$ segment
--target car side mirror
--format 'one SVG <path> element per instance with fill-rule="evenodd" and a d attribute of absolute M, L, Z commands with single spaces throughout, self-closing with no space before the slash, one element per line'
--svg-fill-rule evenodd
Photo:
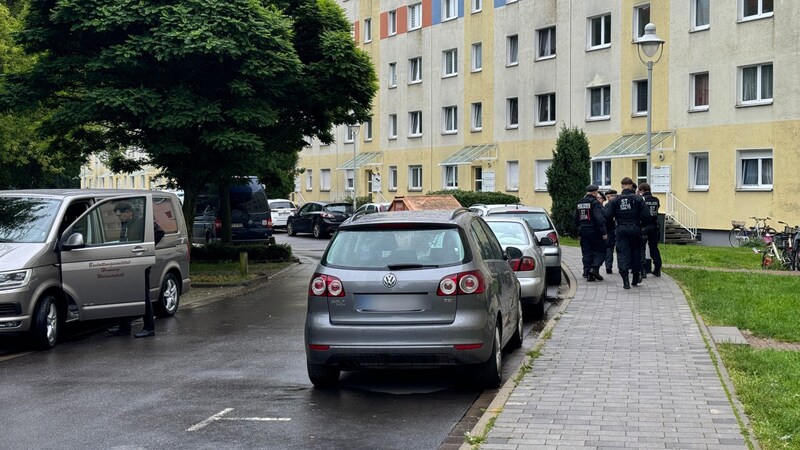
<path fill-rule="evenodd" d="M 506 259 L 511 260 L 518 259 L 522 258 L 523 254 L 523 252 L 519 249 L 515 247 L 507 247 L 506 252 Z"/>
<path fill-rule="evenodd" d="M 553 242 L 551 238 L 547 237 L 543 237 L 538 240 L 539 245 L 546 246 L 554 245 L 553 244 Z"/>
<path fill-rule="evenodd" d="M 67 237 L 67 239 L 63 240 L 60 246 L 60 250 L 68 251 L 74 249 L 81 248 L 85 247 L 85 242 L 83 234 L 77 232 L 73 232 L 72 234 Z"/>

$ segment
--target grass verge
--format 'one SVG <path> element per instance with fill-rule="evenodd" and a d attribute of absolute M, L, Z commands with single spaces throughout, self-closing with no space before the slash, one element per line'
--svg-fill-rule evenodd
<path fill-rule="evenodd" d="M 292 264 L 292 262 L 269 262 L 249 263 L 248 268 L 248 272 L 246 275 L 241 272 L 239 262 L 237 261 L 222 261 L 216 262 L 199 261 L 190 263 L 190 272 L 193 283 L 204 283 L 225 285 L 226 284 L 237 284 L 248 280 L 257 278 L 282 269 Z"/>

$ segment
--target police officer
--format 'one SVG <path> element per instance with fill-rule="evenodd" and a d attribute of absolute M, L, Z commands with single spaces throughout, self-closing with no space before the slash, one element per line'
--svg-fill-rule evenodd
<path fill-rule="evenodd" d="M 652 194 L 650 185 L 647 183 L 641 183 L 639 187 L 645 202 L 648 208 L 648 218 L 642 224 L 644 238 L 650 253 L 650 257 L 654 265 L 653 272 L 653 276 L 660 277 L 661 273 L 662 261 L 658 247 L 658 242 L 660 234 L 658 219 L 658 213 L 660 206 L 660 200 Z"/>
<path fill-rule="evenodd" d="M 642 221 L 649 217 L 649 212 L 643 198 L 637 195 L 633 187 L 634 183 L 631 178 L 627 177 L 621 179 L 622 193 L 609 203 L 609 216 L 616 220 L 616 241 L 618 264 L 618 268 L 623 281 L 623 289 L 630 289 L 631 283 L 629 279 L 629 271 L 633 274 L 632 285 L 637 286 L 641 281 L 641 266 L 640 253 L 641 249 Z"/>
<path fill-rule="evenodd" d="M 604 212 L 606 216 L 606 226 L 607 234 L 605 260 L 606 274 L 612 274 L 613 270 L 614 253 L 616 241 L 616 222 L 609 212 L 609 205 L 612 200 L 617 197 L 617 191 L 613 189 L 609 189 L 605 194 L 607 201 L 604 206 Z"/>
<path fill-rule="evenodd" d="M 603 277 L 599 274 L 599 268 L 603 263 L 605 256 L 605 241 L 607 237 L 606 232 L 605 217 L 602 206 L 598 199 L 598 185 L 588 185 L 586 196 L 577 202 L 575 216 L 575 224 L 579 234 L 582 256 L 584 273 L 587 277 L 587 281 L 602 281 Z"/>

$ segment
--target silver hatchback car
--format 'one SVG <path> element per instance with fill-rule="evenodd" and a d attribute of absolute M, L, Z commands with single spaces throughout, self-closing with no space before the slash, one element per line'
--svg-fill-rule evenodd
<path fill-rule="evenodd" d="M 448 366 L 471 365 L 482 386 L 495 387 L 500 383 L 502 349 L 521 347 L 523 336 L 520 285 L 507 260 L 521 257 L 520 249 L 509 247 L 505 252 L 485 221 L 463 207 L 453 211 L 434 210 L 390 212 L 355 216 L 341 225 L 327 247 L 309 285 L 305 336 L 308 376 L 316 387 L 336 386 L 341 371 L 368 368 L 430 368 Z"/>

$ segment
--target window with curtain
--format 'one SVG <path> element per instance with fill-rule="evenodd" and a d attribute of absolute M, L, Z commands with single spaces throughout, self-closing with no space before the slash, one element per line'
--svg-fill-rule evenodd
<path fill-rule="evenodd" d="M 744 105 L 751 104 L 756 104 L 771 103 L 773 86 L 773 68 L 771 63 L 744 67 L 740 67 L 740 82 L 741 86 L 740 99 L 740 103 Z"/>
<path fill-rule="evenodd" d="M 611 90 L 610 86 L 601 86 L 603 87 L 589 88 L 589 95 L 590 98 L 589 119 L 604 119 L 610 117 L 610 100 Z"/>
<path fill-rule="evenodd" d="M 611 14 L 601 16 L 588 19 L 589 37 L 588 47 L 590 50 L 608 47 L 611 45 Z"/>
<path fill-rule="evenodd" d="M 388 124 L 389 132 L 389 139 L 396 139 L 397 137 L 397 116 L 396 114 L 392 114 L 390 115 L 389 116 Z"/>
<path fill-rule="evenodd" d="M 397 189 L 398 181 L 397 179 L 398 175 L 397 170 L 397 166 L 390 166 L 389 169 L 389 178 L 388 183 L 389 183 L 388 187 L 389 191 L 396 191 Z"/>
<path fill-rule="evenodd" d="M 634 83 L 633 96 L 633 114 L 638 115 L 642 115 L 647 113 L 647 80 L 639 80 L 632 82 Z"/>
<path fill-rule="evenodd" d="M 313 190 L 313 170 L 311 169 L 307 169 L 306 172 L 306 190 L 309 191 Z"/>
<path fill-rule="evenodd" d="M 709 105 L 709 76 L 708 72 L 693 74 L 692 77 L 692 86 L 693 92 L 691 97 L 692 99 L 691 110 L 707 110 Z"/>
<path fill-rule="evenodd" d="M 344 171 L 345 173 L 345 189 L 351 191 L 353 190 L 354 184 L 354 177 L 353 179 L 354 170 L 352 169 L 348 169 Z"/>
<path fill-rule="evenodd" d="M 519 41 L 517 35 L 507 36 L 507 66 L 511 66 L 519 64 L 519 50 L 518 45 Z"/>
<path fill-rule="evenodd" d="M 634 9 L 634 40 L 637 40 L 644 36 L 644 30 L 645 26 L 650 22 L 650 4 L 644 4 L 642 5 L 637 5 Z"/>
<path fill-rule="evenodd" d="M 409 166 L 409 182 L 408 186 L 409 190 L 418 191 L 422 189 L 422 166 L 417 165 L 415 166 Z"/>
<path fill-rule="evenodd" d="M 534 163 L 535 167 L 534 168 L 534 186 L 536 191 L 547 191 L 547 177 L 546 173 L 548 168 L 552 165 L 552 160 L 536 160 Z"/>
<path fill-rule="evenodd" d="M 457 74 L 457 49 L 451 49 L 443 52 L 443 76 L 452 76 Z"/>
<path fill-rule="evenodd" d="M 393 10 L 388 12 L 387 17 L 388 34 L 393 35 L 397 34 L 397 14 L 395 10 Z"/>
<path fill-rule="evenodd" d="M 409 30 L 413 30 L 421 28 L 422 24 L 422 3 L 418 3 L 408 6 L 408 26 Z"/>
<path fill-rule="evenodd" d="M 472 103 L 471 108 L 472 109 L 471 114 L 471 128 L 474 132 L 482 129 L 482 102 L 475 102 L 477 103 Z"/>
<path fill-rule="evenodd" d="M 738 187 L 744 189 L 772 189 L 773 183 L 773 163 L 772 150 L 742 150 L 737 152 L 738 168 Z"/>
<path fill-rule="evenodd" d="M 417 57 L 409 60 L 409 84 L 422 82 L 422 57 Z"/>
<path fill-rule="evenodd" d="M 364 42 L 371 42 L 372 40 L 372 27 L 371 18 L 366 18 L 368 19 L 364 19 Z"/>
<path fill-rule="evenodd" d="M 769 17 L 773 15 L 773 0 L 739 0 L 739 9 L 741 12 L 741 20 L 747 20 L 756 19 L 764 17 Z"/>
<path fill-rule="evenodd" d="M 414 111 L 409 113 L 409 136 L 417 137 L 422 135 L 422 111 Z"/>
<path fill-rule="evenodd" d="M 472 0 L 472 12 L 478 12 L 482 10 L 482 0 Z"/>
<path fill-rule="evenodd" d="M 473 72 L 482 70 L 482 43 L 472 43 L 471 67 Z"/>
<path fill-rule="evenodd" d="M 320 169 L 320 191 L 330 191 L 331 185 L 331 173 L 330 169 Z"/>
<path fill-rule="evenodd" d="M 556 56 L 556 27 L 554 26 L 542 29 L 537 32 L 538 38 L 538 52 L 537 54 L 538 58 L 546 58 Z"/>
<path fill-rule="evenodd" d="M 555 93 L 537 95 L 537 110 L 536 125 L 550 125 L 555 123 L 556 117 Z"/>
<path fill-rule="evenodd" d="M 458 189 L 458 165 L 448 165 L 443 167 L 444 171 L 444 189 Z"/>
<path fill-rule="evenodd" d="M 709 0 L 692 0 L 691 8 L 692 30 L 700 30 L 709 28 L 710 22 L 710 17 Z"/>
<path fill-rule="evenodd" d="M 507 98 L 507 128 L 517 128 L 519 123 L 518 114 L 518 98 Z"/>
<path fill-rule="evenodd" d="M 519 161 L 508 161 L 506 164 L 506 189 L 510 191 L 519 191 Z"/>
<path fill-rule="evenodd" d="M 396 62 L 391 62 L 393 63 L 389 63 L 389 67 L 388 82 L 389 88 L 393 88 L 397 86 L 397 73 Z"/>
<path fill-rule="evenodd" d="M 690 168 L 691 172 L 690 185 L 690 189 L 701 189 L 708 188 L 709 184 L 709 158 L 708 153 L 696 153 L 690 154 Z"/>
<path fill-rule="evenodd" d="M 611 187 L 611 160 L 603 160 L 601 161 L 592 161 L 592 183 L 600 187 L 606 188 Z"/>
<path fill-rule="evenodd" d="M 453 133 L 457 132 L 457 124 L 458 120 L 457 111 L 457 106 L 449 106 L 443 108 L 443 133 Z"/>

